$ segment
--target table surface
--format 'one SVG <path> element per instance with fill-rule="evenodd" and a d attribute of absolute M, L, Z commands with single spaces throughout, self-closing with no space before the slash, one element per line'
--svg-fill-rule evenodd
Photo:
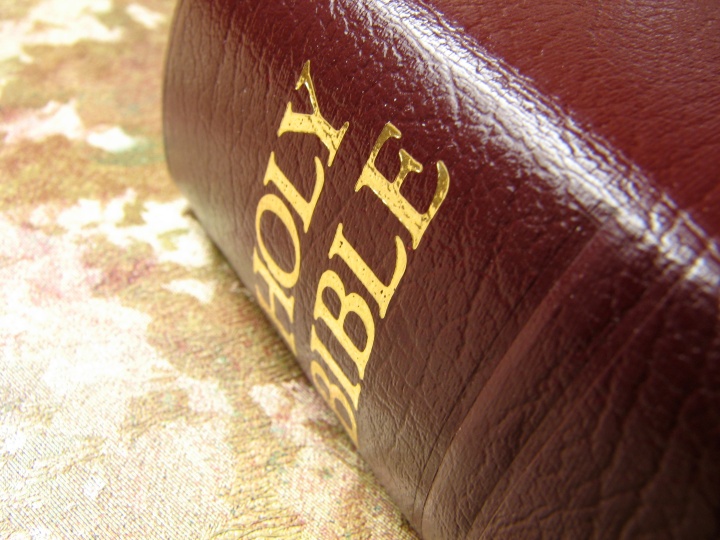
<path fill-rule="evenodd" d="M 335 420 L 225 262 L 206 237 L 166 172 L 162 143 L 160 102 L 164 53 L 174 2 L 166 0 L 24 0 L 0 3 L 0 538 L 349 538 L 414 538 L 413 533 L 370 473 Z"/>

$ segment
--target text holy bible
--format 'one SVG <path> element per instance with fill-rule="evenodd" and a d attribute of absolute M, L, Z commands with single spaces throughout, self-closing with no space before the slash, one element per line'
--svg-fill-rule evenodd
<path fill-rule="evenodd" d="M 662 4 L 561 2 L 318 0 L 180 0 L 168 52 L 164 100 L 167 161 L 172 174 L 203 223 L 412 525 L 426 538 L 716 538 L 720 533 L 720 17 L 719 7 L 670 1 Z"/>

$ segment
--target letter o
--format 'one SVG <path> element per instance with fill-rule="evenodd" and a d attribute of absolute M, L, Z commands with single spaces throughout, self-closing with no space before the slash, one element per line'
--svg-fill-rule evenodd
<path fill-rule="evenodd" d="M 298 231 L 289 210 L 279 197 L 273 194 L 266 194 L 260 200 L 257 207 L 255 224 L 256 228 L 257 243 L 263 258 L 269 271 L 279 284 L 288 289 L 294 286 L 298 279 L 300 267 L 300 247 Z M 272 257 L 268 251 L 264 242 L 261 232 L 261 217 L 266 210 L 276 215 L 287 229 L 293 244 L 294 250 L 294 266 L 290 272 L 283 270 Z"/>

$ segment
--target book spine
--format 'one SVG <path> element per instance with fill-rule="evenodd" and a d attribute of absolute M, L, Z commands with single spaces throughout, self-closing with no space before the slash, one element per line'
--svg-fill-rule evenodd
<path fill-rule="evenodd" d="M 481 46 L 470 34 L 421 2 L 244 2 L 183 0 L 178 6 L 168 58 L 165 91 L 166 151 L 170 170 L 200 219 L 413 526 L 428 538 L 486 537 L 514 538 L 545 533 L 573 537 L 634 535 L 667 527 L 677 537 L 699 538 L 717 535 L 720 504 L 720 362 L 717 237 L 701 227 L 620 150 L 592 131 L 581 129 L 566 110 Z"/>

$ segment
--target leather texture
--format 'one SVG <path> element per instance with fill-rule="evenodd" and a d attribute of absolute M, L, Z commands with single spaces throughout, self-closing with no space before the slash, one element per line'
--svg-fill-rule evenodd
<path fill-rule="evenodd" d="M 424 171 L 407 180 L 402 193 L 418 208 L 426 208 L 436 186 L 434 163 L 442 159 L 450 172 L 450 190 L 417 249 L 407 249 L 407 269 L 383 320 L 375 313 L 376 333 L 357 413 L 358 448 L 413 525 L 425 538 L 718 538 L 720 527 L 720 11 L 715 3 L 662 2 L 527 2 L 434 0 L 429 2 L 180 0 L 168 54 L 164 97 L 166 150 L 170 170 L 208 232 L 251 291 L 261 282 L 253 271 L 256 208 L 261 197 L 273 189 L 262 183 L 270 152 L 306 198 L 315 179 L 314 155 L 326 162 L 327 150 L 316 137 L 276 133 L 287 104 L 308 113 L 307 92 L 294 90 L 304 62 L 309 59 L 321 111 L 333 127 L 351 124 L 326 179 L 309 231 L 301 236 L 302 256 L 293 325 L 298 360 L 310 376 L 310 335 L 316 291 L 339 222 L 348 239 L 386 282 L 392 273 L 395 235 L 410 247 L 410 235 L 370 190 L 354 188 L 383 125 L 391 121 L 403 134 L 378 156 L 378 168 L 393 178 L 400 146 L 424 165 Z M 274 238 L 274 256 L 287 268 L 295 264 L 291 242 L 282 228 L 265 223 L 264 235 Z M 364 291 L 347 267 L 332 266 L 350 291 Z M 342 357 L 341 346 L 329 339 L 330 353 Z"/>

